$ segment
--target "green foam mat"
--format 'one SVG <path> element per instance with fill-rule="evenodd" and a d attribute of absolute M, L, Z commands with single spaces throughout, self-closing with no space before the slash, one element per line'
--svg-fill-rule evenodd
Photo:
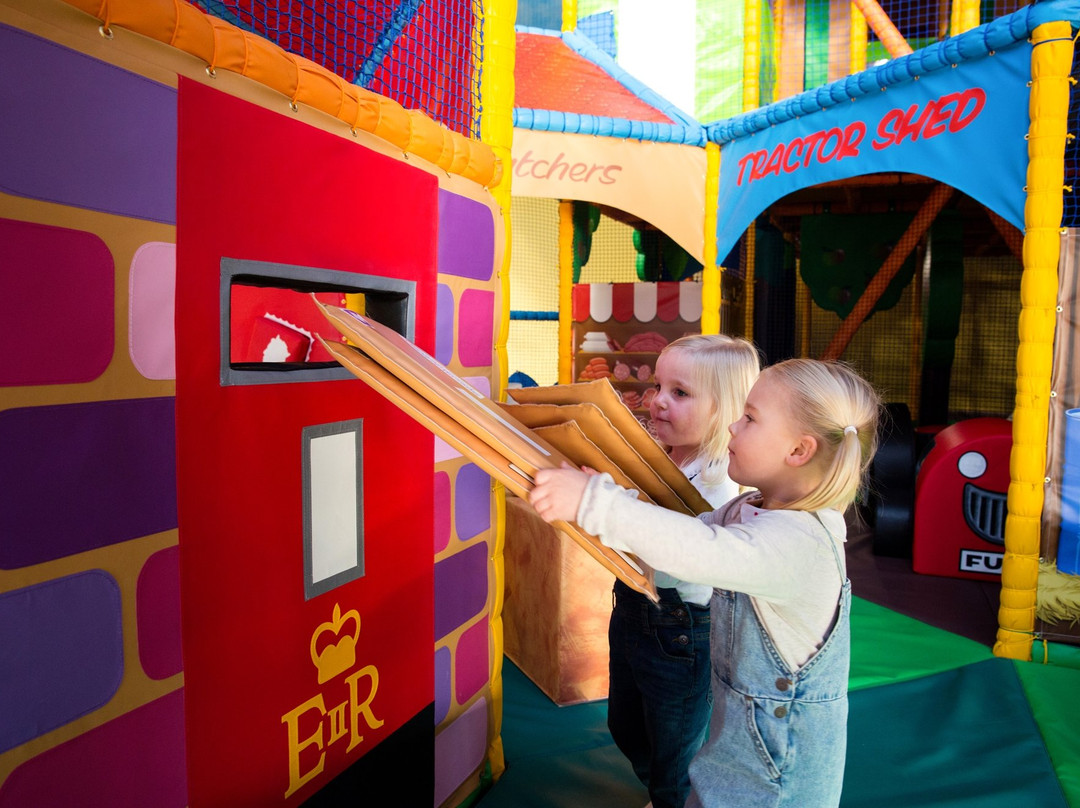
<path fill-rule="evenodd" d="M 1043 645 L 1032 648 L 1039 662 L 1027 663 L 995 658 L 986 646 L 856 598 L 852 610 L 852 663 L 848 752 L 842 808 L 1063 808 L 1080 800 L 1080 648 L 1051 644 L 1047 650 L 1049 664 L 1042 664 Z M 606 727 L 606 701 L 558 707 L 507 659 L 503 668 L 504 701 L 502 734 L 507 770 L 477 803 L 479 808 L 633 808 L 646 804 L 648 795 L 611 739 Z"/>
<path fill-rule="evenodd" d="M 848 728 L 848 750 L 842 808 L 1065 808 L 1069 806 L 1012 661 L 995 658 L 914 680 L 860 690 L 850 695 L 851 710 Z"/>
<path fill-rule="evenodd" d="M 614 744 L 606 726 L 607 700 L 566 706 L 557 706 L 509 660 L 505 658 L 503 669 L 504 701 L 502 732 L 506 769 L 498 781 L 480 801 L 479 808 L 623 808 L 646 805 L 649 794 L 636 778 L 628 761 Z"/>
<path fill-rule="evenodd" d="M 1015 667 L 1036 720 L 1062 788 L 1072 805 L 1080 805 L 1080 684 L 1080 648 L 1050 644 L 1045 665 L 1042 646 L 1035 644 L 1033 652 L 1038 662 L 1016 662 Z"/>
<path fill-rule="evenodd" d="M 851 614 L 852 657 L 848 688 L 853 691 L 869 687 L 911 680 L 993 658 L 992 649 L 974 641 L 932 626 L 860 598 L 853 598 Z"/>

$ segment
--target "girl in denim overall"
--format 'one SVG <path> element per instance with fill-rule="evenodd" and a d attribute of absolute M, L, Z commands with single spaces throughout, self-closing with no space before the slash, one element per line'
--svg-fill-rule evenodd
<path fill-rule="evenodd" d="M 710 681 L 710 586 L 685 582 L 657 570 L 658 604 L 618 580 L 614 584 L 612 613 L 609 625 L 609 660 L 608 727 L 615 742 L 649 792 L 652 808 L 683 808 L 690 793 L 688 765 L 705 740 L 711 712 Z M 661 353 L 654 368 L 655 392 L 650 404 L 651 427 L 657 439 L 706 500 L 716 508 L 738 495 L 740 487 L 727 476 L 729 424 L 741 415 L 747 394 L 757 377 L 760 365 L 756 348 L 747 340 L 721 335 L 692 335 L 673 341 Z"/>
<path fill-rule="evenodd" d="M 713 708 L 708 739 L 689 766 L 691 791 L 686 808 L 826 808 L 839 805 L 846 749 L 850 593 L 842 547 L 846 531 L 843 513 L 853 502 L 876 447 L 879 399 L 871 386 L 843 363 L 794 359 L 764 369 L 748 396 L 743 416 L 731 426 L 728 474 L 737 483 L 756 489 L 697 519 L 638 500 L 636 494 L 616 486 L 608 475 L 589 475 L 571 468 L 540 470 L 529 500 L 544 520 L 573 520 L 608 546 L 638 554 L 644 561 L 675 576 L 715 587 L 711 603 Z"/>

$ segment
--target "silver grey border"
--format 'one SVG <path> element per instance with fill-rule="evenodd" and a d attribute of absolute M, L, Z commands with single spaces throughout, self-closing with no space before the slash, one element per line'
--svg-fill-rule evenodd
<path fill-rule="evenodd" d="M 401 333 L 406 339 L 413 341 L 415 337 L 416 282 L 344 271 L 223 257 L 220 266 L 219 307 L 219 357 L 221 386 L 310 382 L 356 378 L 345 367 L 335 367 L 288 370 L 258 369 L 240 369 L 232 367 L 230 361 L 230 291 L 234 276 L 246 275 L 297 282 L 302 285 L 319 285 L 350 292 L 385 292 L 404 297 L 402 316 L 403 322 L 387 322 L 377 314 L 373 315 L 375 319 Z"/>
<path fill-rule="evenodd" d="M 363 577 L 365 573 L 364 553 L 363 462 L 363 418 L 346 421 L 308 426 L 302 429 L 302 443 L 303 537 L 304 592 L 306 601 L 349 582 Z M 310 445 L 313 438 L 352 433 L 356 444 L 357 511 L 356 515 L 357 535 L 357 566 L 317 582 L 313 581 L 312 539 L 312 515 Z"/>

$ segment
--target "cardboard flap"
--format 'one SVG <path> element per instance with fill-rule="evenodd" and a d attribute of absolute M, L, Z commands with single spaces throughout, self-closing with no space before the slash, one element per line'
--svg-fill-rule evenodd
<path fill-rule="evenodd" d="M 641 457 L 678 496 L 693 515 L 714 510 L 671 459 L 663 448 L 645 429 L 623 402 L 609 380 L 605 379 L 562 385 L 509 389 L 507 394 L 518 404 L 572 405 L 586 403 L 594 404 Z"/>
<path fill-rule="evenodd" d="M 618 477 L 611 475 L 624 487 L 635 488 L 647 494 L 653 502 L 675 511 L 696 515 L 682 497 L 639 453 L 594 403 L 587 402 L 576 404 L 503 404 L 502 409 L 520 422 L 533 428 L 538 435 L 546 435 L 544 428 L 549 425 L 571 422 L 577 424 L 584 436 L 596 446 L 601 454 L 621 471 L 626 483 L 620 482 Z M 589 465 L 570 457 L 578 465 Z M 686 476 L 676 469 L 684 480 Z M 591 465 L 601 471 L 606 469 Z"/>
<path fill-rule="evenodd" d="M 400 335 L 390 338 L 380 332 L 386 328 L 352 312 L 316 302 L 329 321 L 359 348 L 319 340 L 337 361 L 517 495 L 527 500 L 536 469 L 557 467 L 571 460 L 527 427 L 504 414 L 501 408 Z M 593 558 L 635 590 L 657 601 L 653 571 L 628 555 L 605 546 L 595 537 L 582 531 L 577 524 L 558 521 L 554 525 L 575 540 Z"/>
<path fill-rule="evenodd" d="M 536 428 L 535 432 L 576 464 L 609 473 L 617 484 L 629 489 L 635 488 L 633 481 L 583 432 L 578 423 L 571 421 Z M 630 557 L 635 565 L 642 570 L 651 583 L 654 578 L 654 571 L 644 562 L 632 554 L 623 555 L 620 551 L 624 558 Z M 647 493 L 639 490 L 639 499 L 656 504 Z"/>

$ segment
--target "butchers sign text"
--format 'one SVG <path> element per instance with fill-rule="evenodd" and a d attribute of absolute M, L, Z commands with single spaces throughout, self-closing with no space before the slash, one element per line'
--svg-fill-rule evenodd
<path fill-rule="evenodd" d="M 584 161 L 571 157 L 560 151 L 553 159 L 540 159 L 530 148 L 520 157 L 512 158 L 513 172 L 515 176 L 523 179 L 529 177 L 538 180 L 555 180 L 582 183 L 596 182 L 602 185 L 610 185 L 616 182 L 624 167 L 618 164 L 600 164 L 588 159 Z"/>
<path fill-rule="evenodd" d="M 822 164 L 859 156 L 869 131 L 865 121 L 855 121 L 842 128 L 832 127 L 780 143 L 771 149 L 764 149 L 748 153 L 738 161 L 737 185 L 763 179 L 771 175 L 790 174 L 813 164 Z M 963 91 L 946 94 L 922 104 L 914 104 L 906 108 L 893 108 L 880 118 L 869 142 L 869 147 L 880 152 L 905 141 L 928 140 L 942 134 L 958 132 L 974 122 L 985 108 L 986 94 L 982 88 L 971 88 Z"/>

